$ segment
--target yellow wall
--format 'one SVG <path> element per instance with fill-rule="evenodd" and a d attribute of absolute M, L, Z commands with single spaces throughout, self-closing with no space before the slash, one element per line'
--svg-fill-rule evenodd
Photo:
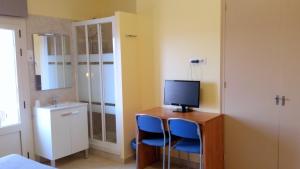
<path fill-rule="evenodd" d="M 137 0 L 137 8 L 139 33 L 138 54 L 140 58 L 142 77 L 141 75 L 142 108 L 147 108 L 153 105 L 161 105 L 163 101 L 163 88 L 165 79 L 201 80 L 201 110 L 215 112 L 220 112 L 220 55 L 221 9 L 221 0 L 152 0 Z M 191 78 L 190 64 L 188 62 L 191 57 L 202 57 L 207 58 L 207 65 L 199 66 L 192 66 L 193 78 Z"/>
<path fill-rule="evenodd" d="M 136 0 L 97 0 L 101 5 L 100 15 L 101 17 L 105 17 L 114 15 L 115 11 L 119 11 L 126 12 L 135 13 L 136 11 Z"/>
<path fill-rule="evenodd" d="M 137 18 L 135 14 L 126 13 L 122 12 L 116 12 L 116 27 L 118 34 L 118 41 L 117 43 L 121 45 L 119 51 L 121 59 L 122 75 L 122 91 L 123 109 L 122 120 L 123 118 L 122 131 L 123 135 L 121 137 L 121 158 L 126 159 L 133 154 L 130 147 L 130 142 L 135 136 L 136 127 L 135 122 L 135 114 L 141 109 L 140 104 L 141 106 L 140 79 L 141 75 L 140 71 L 139 58 L 137 54 L 137 45 L 138 41 L 137 38 L 129 38 L 125 36 L 128 34 L 133 35 L 137 34 Z"/>
<path fill-rule="evenodd" d="M 220 0 L 216 1 L 206 0 L 189 0 L 190 4 L 185 0 L 177 0 L 175 4 L 173 0 L 137 0 L 137 15 L 133 15 L 124 13 L 117 13 L 117 22 L 121 44 L 123 99 L 123 120 L 124 124 L 123 133 L 122 158 L 125 159 L 133 154 L 130 149 L 129 142 L 135 135 L 135 113 L 140 110 L 162 105 L 164 79 L 185 79 L 190 80 L 190 65 L 188 62 L 191 57 L 203 57 L 207 58 L 207 65 L 199 66 L 193 66 L 193 80 L 202 80 L 201 111 L 220 112 L 220 33 L 220 4 Z M 138 38 L 126 38 L 124 34 L 137 34 Z"/>
<path fill-rule="evenodd" d="M 141 75 L 140 79 L 141 87 L 141 109 L 148 109 L 155 106 L 159 106 L 160 102 L 156 94 L 158 90 L 155 80 L 155 76 L 159 76 L 159 69 L 155 69 L 159 63 L 155 63 L 154 54 L 154 47 L 153 49 L 154 41 L 154 35 L 153 28 L 157 26 L 153 24 L 155 23 L 154 19 L 154 15 L 155 11 L 153 8 L 155 1 L 150 1 L 144 0 L 146 1 L 137 1 L 137 6 L 138 12 L 137 19 L 138 25 L 137 23 L 138 29 L 138 46 L 137 50 L 140 60 L 139 65 L 140 63 L 140 69 Z"/>
<path fill-rule="evenodd" d="M 37 15 L 46 16 L 76 20 L 83 20 L 88 19 L 105 17 L 114 15 L 114 11 L 118 11 L 135 12 L 136 9 L 135 0 L 28 0 L 28 9 L 30 15 Z"/>

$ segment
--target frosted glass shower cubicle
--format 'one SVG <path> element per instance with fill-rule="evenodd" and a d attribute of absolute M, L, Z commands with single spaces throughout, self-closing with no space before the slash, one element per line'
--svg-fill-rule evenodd
<path fill-rule="evenodd" d="M 88 103 L 89 113 L 88 112 L 89 126 L 89 133 L 91 146 L 94 148 L 110 152 L 111 153 L 119 154 L 119 150 L 118 145 L 119 141 L 117 127 L 116 98 L 115 81 L 116 83 L 115 49 L 114 40 L 115 36 L 114 21 L 114 17 L 108 17 L 110 18 L 97 19 L 73 23 L 73 32 L 75 39 L 74 45 L 76 49 L 77 61 L 77 77 L 78 101 Z"/>

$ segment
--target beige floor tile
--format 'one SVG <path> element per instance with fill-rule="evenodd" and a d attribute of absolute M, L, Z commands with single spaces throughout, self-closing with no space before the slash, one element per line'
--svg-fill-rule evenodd
<path fill-rule="evenodd" d="M 134 169 L 136 168 L 135 161 L 132 161 L 126 164 L 107 159 L 104 158 L 98 155 L 89 154 L 89 158 L 86 159 L 82 157 L 84 156 L 79 154 L 71 156 L 58 160 L 57 161 L 57 167 L 60 169 Z M 163 167 L 162 166 L 161 162 L 159 162 L 147 168 L 148 169 L 160 169 Z M 172 169 L 185 169 L 185 167 L 173 166 L 172 165 Z"/>

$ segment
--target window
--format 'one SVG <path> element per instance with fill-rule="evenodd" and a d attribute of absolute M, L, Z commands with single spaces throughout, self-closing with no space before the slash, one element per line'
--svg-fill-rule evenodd
<path fill-rule="evenodd" d="M 0 128 L 18 124 L 20 123 L 20 108 L 18 84 L 17 71 L 16 54 L 15 31 L 7 29 L 0 28 L 0 80 L 1 78 L 0 85 Z"/>

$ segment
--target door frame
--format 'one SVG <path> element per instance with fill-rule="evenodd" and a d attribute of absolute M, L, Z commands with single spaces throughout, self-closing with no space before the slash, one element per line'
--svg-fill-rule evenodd
<path fill-rule="evenodd" d="M 226 23 L 226 2 L 228 1 L 224 0 L 221 0 L 221 29 L 220 54 L 220 71 L 221 69 L 220 76 L 220 83 L 221 81 L 220 88 L 220 106 L 221 114 L 225 114 L 225 103 L 224 105 L 225 97 L 226 80 L 225 77 L 225 41 Z"/>
<path fill-rule="evenodd" d="M 21 154 L 26 157 L 34 159 L 33 141 L 32 120 L 31 110 L 29 78 L 27 58 L 27 54 L 26 49 L 27 49 L 26 42 L 26 20 L 22 18 L 11 17 L 1 16 L 0 19 L 0 26 L 6 27 L 12 29 L 14 29 L 16 34 L 16 38 L 19 37 L 16 41 L 17 45 L 20 49 L 16 49 L 16 59 L 17 69 L 18 83 L 20 103 L 20 121 L 21 123 L 18 129 L 20 131 L 21 143 Z M 15 130 L 17 126 L 11 126 L 2 128 L 0 134 L 2 135 L 7 134 Z"/>

